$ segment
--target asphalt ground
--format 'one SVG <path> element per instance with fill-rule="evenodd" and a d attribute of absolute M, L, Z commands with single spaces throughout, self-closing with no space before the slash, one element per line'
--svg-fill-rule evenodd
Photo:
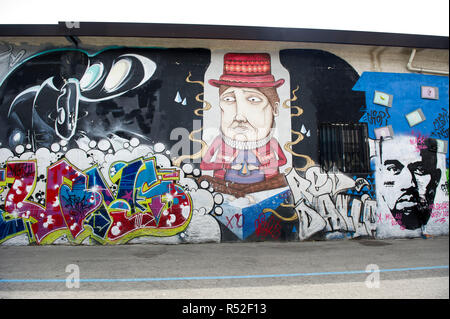
<path fill-rule="evenodd" d="M 416 298 L 449 299 L 448 267 L 449 263 L 449 236 L 427 238 L 379 240 L 369 239 L 349 240 L 292 242 L 213 243 L 169 245 L 143 244 L 112 246 L 0 246 L 0 298 L 26 299 L 31 298 L 62 298 L 125 299 L 130 298 L 173 299 L 268 299 L 387 298 L 409 299 Z M 79 287 L 68 279 L 79 278 Z"/>

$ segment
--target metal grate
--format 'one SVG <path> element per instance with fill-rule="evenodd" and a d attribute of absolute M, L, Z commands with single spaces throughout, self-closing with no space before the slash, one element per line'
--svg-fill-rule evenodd
<path fill-rule="evenodd" d="M 346 173 L 370 173 L 368 138 L 368 129 L 366 123 L 349 124 L 347 123 L 321 123 L 319 126 L 319 156 L 321 167 L 324 171 L 340 171 Z"/>

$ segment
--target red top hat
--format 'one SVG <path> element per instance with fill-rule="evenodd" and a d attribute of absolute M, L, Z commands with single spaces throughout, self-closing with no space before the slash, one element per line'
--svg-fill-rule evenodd
<path fill-rule="evenodd" d="M 273 87 L 277 88 L 283 84 L 286 80 L 282 79 L 275 81 L 274 77 L 271 73 L 271 62 L 270 55 L 265 53 L 227 53 L 224 57 L 224 63 L 223 74 L 221 75 L 219 80 L 210 79 L 209 83 L 214 86 L 219 87 L 220 85 L 224 85 L 238 87 Z"/>

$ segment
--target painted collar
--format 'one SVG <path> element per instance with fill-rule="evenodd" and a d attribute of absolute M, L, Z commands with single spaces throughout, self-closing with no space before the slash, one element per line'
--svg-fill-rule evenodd
<path fill-rule="evenodd" d="M 262 139 L 255 141 L 238 141 L 230 138 L 222 134 L 222 138 L 225 143 L 231 147 L 235 149 L 242 150 L 250 150 L 258 148 L 263 146 L 267 144 L 272 138 L 274 131 L 275 130 L 271 129 L 269 135 Z"/>

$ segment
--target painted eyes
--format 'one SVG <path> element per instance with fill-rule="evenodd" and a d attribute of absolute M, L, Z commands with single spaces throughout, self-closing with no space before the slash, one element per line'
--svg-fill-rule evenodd
<path fill-rule="evenodd" d="M 413 174 L 421 176 L 426 175 L 427 173 L 424 167 L 422 166 L 424 165 L 419 165 L 413 169 Z"/>
<path fill-rule="evenodd" d="M 402 169 L 402 168 L 399 167 L 395 165 L 390 165 L 385 169 L 390 172 L 394 174 L 395 175 L 401 174 L 400 173 Z"/>
<path fill-rule="evenodd" d="M 254 96 L 250 96 L 252 97 L 248 97 L 247 100 L 252 103 L 257 103 L 262 102 L 262 99 L 258 97 Z"/>
<path fill-rule="evenodd" d="M 235 102 L 236 100 L 234 97 L 230 96 L 225 96 L 227 97 L 223 97 L 222 100 L 228 102 Z"/>
<path fill-rule="evenodd" d="M 129 73 L 131 68 L 131 62 L 127 59 L 121 59 L 114 64 L 110 70 L 107 76 L 103 86 L 106 92 L 111 92 L 117 90 L 123 84 L 125 79 Z M 80 88 L 84 91 L 92 89 L 96 87 L 101 81 L 104 77 L 104 67 L 102 63 L 96 63 L 88 68 L 83 76 L 80 81 Z"/>
<path fill-rule="evenodd" d="M 429 174 L 423 166 L 424 165 L 411 165 L 413 166 L 408 165 L 408 169 L 412 174 L 416 175 L 421 176 Z M 404 166 L 392 164 L 387 166 L 386 169 L 388 171 L 395 175 L 399 175 L 402 171 L 404 167 Z"/>
<path fill-rule="evenodd" d="M 256 96 L 250 96 L 246 98 L 247 101 L 253 104 L 255 103 L 259 103 L 263 101 L 262 99 Z M 236 98 L 232 96 L 226 96 L 221 99 L 224 101 L 230 103 L 232 102 L 236 102 Z"/>
<path fill-rule="evenodd" d="M 106 92 L 110 92 L 115 90 L 119 88 L 119 87 L 127 76 L 131 68 L 131 63 L 130 61 L 126 59 L 122 59 L 115 63 L 112 67 L 106 79 L 104 84 L 104 88 Z"/>
<path fill-rule="evenodd" d="M 98 63 L 91 65 L 87 70 L 83 76 L 80 81 L 80 86 L 81 90 L 87 90 L 91 89 L 96 86 L 101 78 L 103 73 L 104 68 L 102 63 Z"/>

